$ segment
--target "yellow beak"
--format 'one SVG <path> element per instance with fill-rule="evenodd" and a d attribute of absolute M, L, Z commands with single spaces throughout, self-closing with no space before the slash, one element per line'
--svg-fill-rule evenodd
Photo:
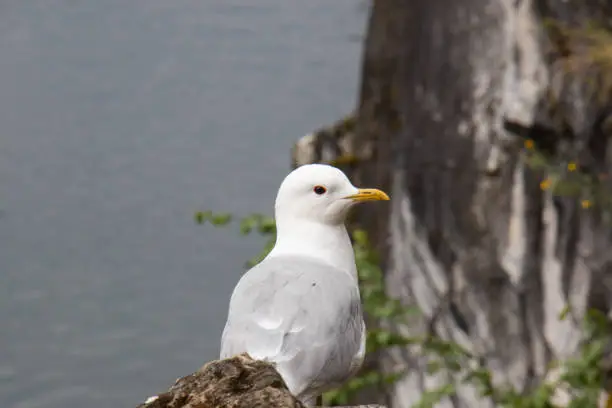
<path fill-rule="evenodd" d="M 384 192 L 380 190 L 376 189 L 359 189 L 357 194 L 351 195 L 345 198 L 350 199 L 357 201 L 379 201 L 377 200 L 385 201 L 390 200 L 389 196 Z"/>

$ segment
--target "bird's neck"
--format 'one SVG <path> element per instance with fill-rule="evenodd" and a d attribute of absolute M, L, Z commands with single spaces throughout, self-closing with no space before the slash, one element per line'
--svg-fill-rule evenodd
<path fill-rule="evenodd" d="M 267 257 L 275 257 L 289 255 L 300 255 L 317 258 L 321 261 L 333 266 L 352 275 L 357 279 L 357 272 L 352 244 L 344 224 L 331 225 L 302 220 L 291 220 L 286 223 L 284 219 L 281 223 L 277 222 L 277 236 L 275 246 Z"/>

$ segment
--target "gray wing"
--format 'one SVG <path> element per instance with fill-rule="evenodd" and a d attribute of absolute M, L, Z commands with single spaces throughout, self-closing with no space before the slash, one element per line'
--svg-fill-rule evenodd
<path fill-rule="evenodd" d="M 222 337 L 221 358 L 226 358 L 246 351 L 254 358 L 273 361 L 294 395 L 327 388 L 344 381 L 350 376 L 355 357 L 360 351 L 363 332 L 363 323 L 358 286 L 353 277 L 344 272 L 310 259 L 298 257 L 280 257 L 266 260 L 247 272 L 237 285 L 231 298 L 228 318 Z"/>

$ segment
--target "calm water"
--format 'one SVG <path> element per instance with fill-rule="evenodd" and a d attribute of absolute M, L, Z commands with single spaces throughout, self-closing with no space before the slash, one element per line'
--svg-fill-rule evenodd
<path fill-rule="evenodd" d="M 0 406 L 4 408 L 69 407 L 131 407 L 216 356 L 229 296 L 246 260 L 258 251 L 261 241 L 239 237 L 237 229 L 217 230 L 195 225 L 191 216 L 196 209 L 225 210 L 243 214 L 256 210 L 270 213 L 276 188 L 290 166 L 289 149 L 296 139 L 321 124 L 330 122 L 353 108 L 358 84 L 360 44 L 353 38 L 363 33 L 367 12 L 356 0 L 178 0 L 3 0 L 0 7 Z"/>

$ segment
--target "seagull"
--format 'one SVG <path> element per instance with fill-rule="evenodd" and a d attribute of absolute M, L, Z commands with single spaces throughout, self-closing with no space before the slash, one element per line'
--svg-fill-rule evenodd
<path fill-rule="evenodd" d="M 387 194 L 377 189 L 363 189 L 355 187 L 341 170 L 325 164 L 307 164 L 299 167 L 288 174 L 281 184 L 275 202 L 275 218 L 277 233 L 275 245 L 267 257 L 244 274 L 237 284 L 231 296 L 227 320 L 222 336 L 220 358 L 229 358 L 245 352 L 254 359 L 272 362 L 290 390 L 305 406 L 314 406 L 317 396 L 344 383 L 357 372 L 363 363 L 365 352 L 365 330 L 354 254 L 351 241 L 344 223 L 349 209 L 359 202 L 390 199 Z"/>

